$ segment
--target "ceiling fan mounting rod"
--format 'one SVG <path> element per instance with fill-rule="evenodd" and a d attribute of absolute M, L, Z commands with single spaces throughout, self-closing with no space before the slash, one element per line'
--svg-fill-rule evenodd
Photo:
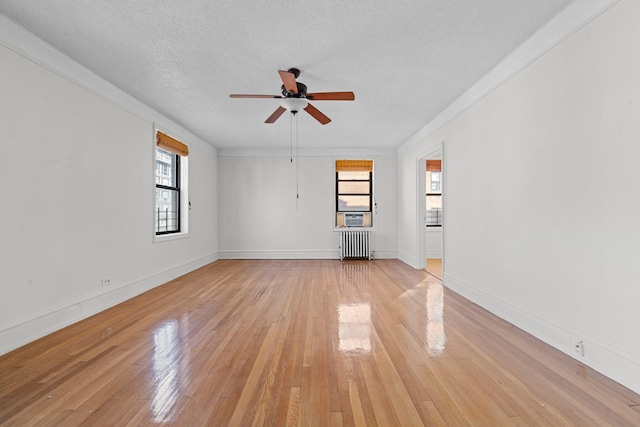
<path fill-rule="evenodd" d="M 298 78 L 300 74 L 300 70 L 294 67 L 287 70 L 289 73 L 293 74 L 296 79 Z"/>
<path fill-rule="evenodd" d="M 307 94 L 307 86 L 304 84 L 300 82 L 296 82 L 297 88 L 297 93 L 288 90 L 285 86 L 286 85 L 281 85 L 281 89 L 283 96 L 287 98 L 291 97 L 298 98 L 305 98 Z"/>

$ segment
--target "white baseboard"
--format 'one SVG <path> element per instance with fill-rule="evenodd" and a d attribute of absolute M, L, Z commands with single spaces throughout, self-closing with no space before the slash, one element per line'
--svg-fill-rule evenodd
<path fill-rule="evenodd" d="M 229 251 L 219 251 L 219 259 L 339 259 L 339 251 L 337 250 L 314 251 L 300 250 L 275 251 L 267 250 L 261 251 L 241 250 L 233 250 Z"/>
<path fill-rule="evenodd" d="M 396 251 L 382 251 L 374 250 L 373 253 L 373 259 L 397 259 L 398 257 L 398 252 Z"/>
<path fill-rule="evenodd" d="M 398 254 L 397 258 L 401 261 L 415 269 L 419 268 L 419 265 L 416 257 L 412 255 L 405 252 L 399 251 Z"/>
<path fill-rule="evenodd" d="M 247 251 L 237 250 L 235 251 L 223 251 L 219 252 L 219 259 L 340 259 L 339 250 L 313 251 Z M 397 259 L 398 255 L 397 251 L 380 251 L 374 250 L 374 259 Z"/>
<path fill-rule="evenodd" d="M 55 308 L 47 312 L 36 314 L 27 319 L 12 325 L 8 325 L 0 329 L 0 356 L 56 331 L 116 305 L 212 262 L 218 259 L 218 253 L 213 253 L 139 280 L 134 281 L 113 289 L 61 307 Z"/>
<path fill-rule="evenodd" d="M 433 258 L 435 259 L 442 258 L 442 251 L 440 250 L 427 250 L 426 253 L 426 258 Z"/>
<path fill-rule="evenodd" d="M 486 293 L 463 281 L 444 272 L 443 285 L 456 292 L 501 318 L 511 323 L 573 358 L 634 391 L 640 394 L 640 360 L 635 356 L 599 338 L 580 335 L 560 325 L 554 324 L 509 303 Z M 576 339 L 584 342 L 584 356 L 577 355 L 574 350 Z"/>

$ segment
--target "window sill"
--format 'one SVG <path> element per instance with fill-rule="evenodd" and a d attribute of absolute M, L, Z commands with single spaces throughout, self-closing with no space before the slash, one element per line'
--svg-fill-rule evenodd
<path fill-rule="evenodd" d="M 154 238 L 153 242 L 156 243 L 181 239 L 190 237 L 190 234 L 187 232 L 184 232 L 180 233 L 174 233 L 170 234 L 156 235 L 154 233 Z"/>

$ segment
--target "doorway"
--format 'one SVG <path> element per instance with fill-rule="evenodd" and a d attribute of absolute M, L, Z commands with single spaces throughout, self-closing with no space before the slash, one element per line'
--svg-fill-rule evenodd
<path fill-rule="evenodd" d="M 419 201 L 418 205 L 420 222 L 418 235 L 420 263 L 428 273 L 442 280 L 443 276 L 444 252 L 444 231 L 443 208 L 444 189 L 443 146 L 440 144 L 431 151 L 422 156 L 418 162 L 418 177 Z"/>

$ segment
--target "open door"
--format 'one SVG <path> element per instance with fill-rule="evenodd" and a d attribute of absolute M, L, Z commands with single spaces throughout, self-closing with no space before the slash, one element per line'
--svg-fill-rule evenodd
<path fill-rule="evenodd" d="M 442 243 L 443 239 L 442 202 L 442 160 L 435 158 L 426 159 L 425 178 L 426 183 L 425 217 L 425 227 L 426 271 L 442 280 L 442 264 L 443 252 Z"/>
<path fill-rule="evenodd" d="M 418 184 L 419 235 L 419 250 L 420 264 L 431 274 L 440 279 L 443 277 L 444 251 L 444 235 L 443 204 L 444 192 L 443 148 L 441 143 L 432 151 L 424 155 L 418 162 Z"/>

